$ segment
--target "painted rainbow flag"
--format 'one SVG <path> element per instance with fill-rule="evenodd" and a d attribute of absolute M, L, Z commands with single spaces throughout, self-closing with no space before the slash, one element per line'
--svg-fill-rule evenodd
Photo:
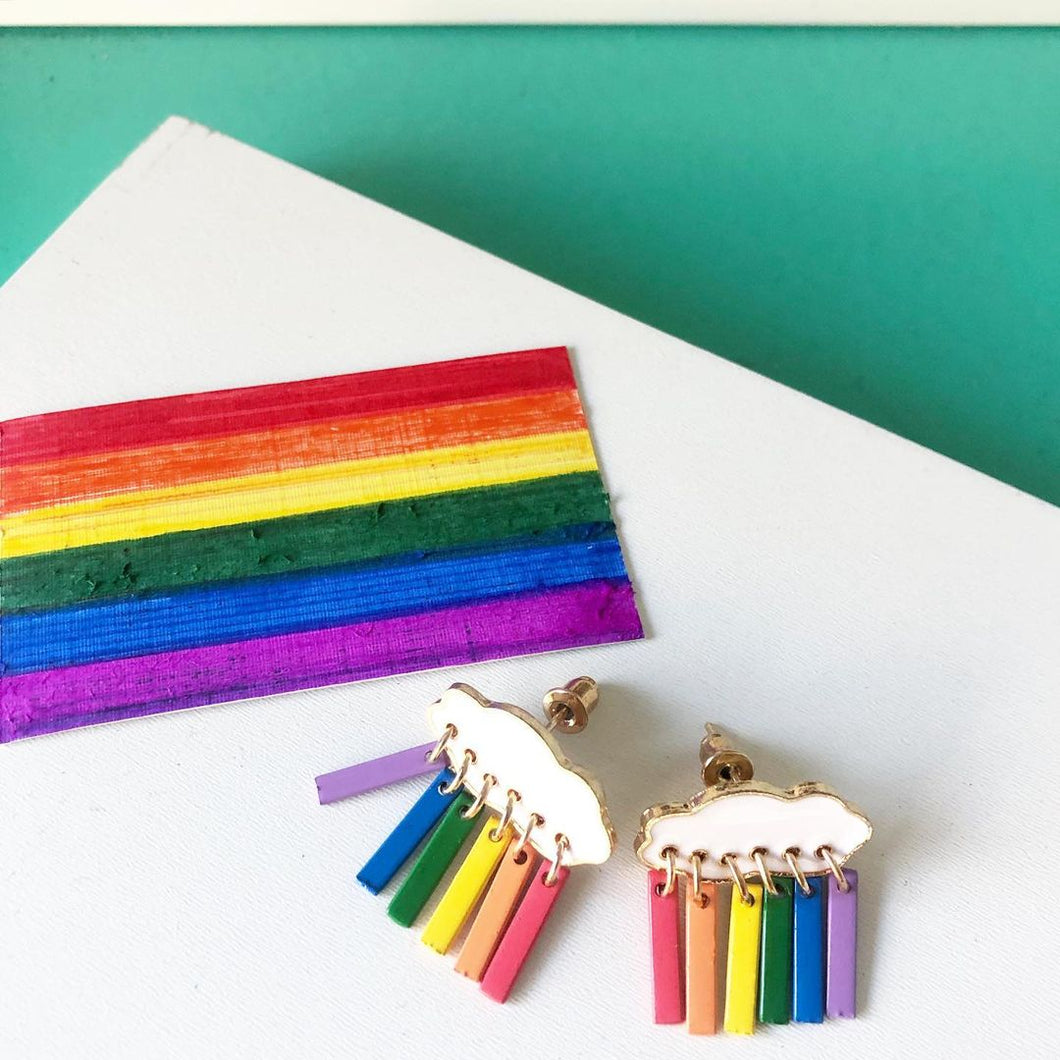
<path fill-rule="evenodd" d="M 27 417 L 0 424 L 2 487 L 0 579 L 0 742 L 89 724 L 420 669 L 634 638 L 643 634 L 566 350 L 558 347 L 241 389 L 147 400 Z"/>

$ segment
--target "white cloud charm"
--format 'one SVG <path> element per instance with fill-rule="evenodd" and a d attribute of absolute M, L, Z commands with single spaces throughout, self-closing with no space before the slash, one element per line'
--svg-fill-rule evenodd
<path fill-rule="evenodd" d="M 512 817 L 521 834 L 533 812 L 544 818 L 545 825 L 532 829 L 530 843 L 550 861 L 555 855 L 557 834 L 564 834 L 570 843 L 562 864 L 597 864 L 606 861 L 614 849 L 615 835 L 603 804 L 603 795 L 593 780 L 578 770 L 564 755 L 552 735 L 532 715 L 510 704 L 492 703 L 468 685 L 453 684 L 427 712 L 432 733 L 439 738 L 450 723 L 457 731 L 445 747 L 451 768 L 458 769 L 468 748 L 476 754 L 465 779 L 465 788 L 474 796 L 482 790 L 484 773 L 498 777 L 485 803 L 499 815 L 504 809 L 510 788 L 521 794 Z"/>
<path fill-rule="evenodd" d="M 736 854 L 738 867 L 746 874 L 757 874 L 757 866 L 750 853 L 757 848 L 763 848 L 765 864 L 770 872 L 791 875 L 783 852 L 792 848 L 799 850 L 798 865 L 806 874 L 821 874 L 828 871 L 827 863 L 815 854 L 823 845 L 831 848 L 840 866 L 869 839 L 872 829 L 869 820 L 825 786 L 811 783 L 787 791 L 765 784 L 749 783 L 728 789 L 723 788 L 706 791 L 687 804 L 655 806 L 645 813 L 635 847 L 639 858 L 654 869 L 667 866 L 662 852 L 669 847 L 675 848 L 678 869 L 690 874 L 692 852 L 703 851 L 709 855 L 702 863 L 703 878 L 730 880 L 729 869 L 718 860 L 726 854 Z"/>

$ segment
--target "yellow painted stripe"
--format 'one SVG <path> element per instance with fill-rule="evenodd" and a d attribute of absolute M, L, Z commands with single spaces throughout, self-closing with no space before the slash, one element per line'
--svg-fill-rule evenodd
<path fill-rule="evenodd" d="M 507 829 L 499 839 L 493 841 L 491 834 L 498 823 L 497 817 L 490 817 L 450 884 L 427 924 L 422 936 L 423 942 L 441 954 L 447 952 L 484 893 L 511 839 L 511 830 Z"/>
<path fill-rule="evenodd" d="M 318 511 L 593 470 L 597 467 L 588 431 L 579 430 L 413 452 L 394 456 L 318 465 L 278 472 L 192 483 L 177 487 L 114 495 L 19 513 L 0 520 L 2 556 L 10 557 Z"/>
<path fill-rule="evenodd" d="M 747 888 L 753 898 L 753 905 L 746 906 L 734 889 L 732 897 L 729 931 L 724 1022 L 724 1028 L 727 1033 L 752 1034 L 755 1028 L 756 1002 L 763 889 L 761 884 L 748 884 Z"/>

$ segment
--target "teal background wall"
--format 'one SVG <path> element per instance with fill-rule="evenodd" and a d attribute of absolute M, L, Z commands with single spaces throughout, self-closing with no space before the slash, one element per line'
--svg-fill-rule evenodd
<path fill-rule="evenodd" d="M 619 28 L 12 30 L 0 32 L 0 278 L 5 280 L 108 171 L 169 113 L 184 114 L 288 159 L 666 330 L 1052 501 L 1060 501 L 1060 33 L 1048 30 Z"/>

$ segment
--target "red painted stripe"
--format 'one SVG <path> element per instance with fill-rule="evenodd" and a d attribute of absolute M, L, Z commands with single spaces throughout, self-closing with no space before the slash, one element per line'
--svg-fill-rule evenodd
<path fill-rule="evenodd" d="M 575 387 L 566 347 L 552 347 L 293 382 L 134 401 L 20 418 L 1 424 L 3 462 L 7 465 L 62 459 L 98 452 L 155 446 L 303 423 L 380 414 L 393 411 Z"/>

